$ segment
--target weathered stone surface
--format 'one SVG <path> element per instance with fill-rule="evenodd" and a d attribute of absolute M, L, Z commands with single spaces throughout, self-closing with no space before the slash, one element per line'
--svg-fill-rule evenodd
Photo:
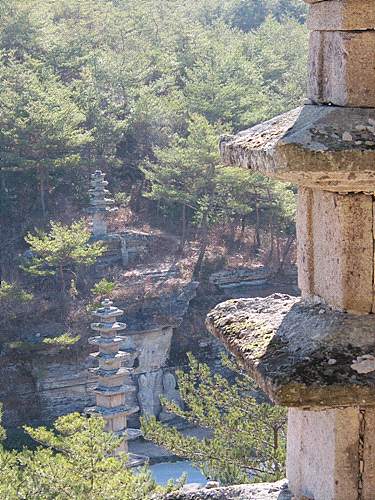
<path fill-rule="evenodd" d="M 341 312 L 336 312 L 321 304 L 309 304 L 287 295 L 275 294 L 269 297 L 263 298 L 230 300 L 219 305 L 210 312 L 207 318 L 207 328 L 215 335 L 220 338 L 231 352 L 241 361 L 248 372 L 275 403 L 290 407 L 316 408 L 330 408 L 362 405 L 367 406 L 375 405 L 375 373 L 359 374 L 351 368 L 353 360 L 358 356 L 374 353 L 375 347 L 375 317 L 371 315 L 360 316 Z"/>
<path fill-rule="evenodd" d="M 375 189 L 375 109 L 347 108 L 328 106 L 307 105 L 281 115 L 266 122 L 239 133 L 235 136 L 223 136 L 220 145 L 222 157 L 226 163 L 253 169 L 271 177 L 301 185 L 339 192 L 368 192 Z"/>
<path fill-rule="evenodd" d="M 177 383 L 176 378 L 172 373 L 168 372 L 163 375 L 163 394 L 166 399 L 174 403 L 181 408 L 183 406 L 183 402 L 179 392 L 177 388 Z M 172 420 L 176 415 L 167 411 L 163 408 L 162 412 L 160 413 L 159 418 L 161 421 L 166 422 Z"/>
<path fill-rule="evenodd" d="M 308 96 L 313 102 L 326 104 L 330 103 L 341 106 L 358 107 L 375 107 L 375 31 L 352 32 L 338 31 L 313 31 L 310 36 L 310 55 L 308 89 Z"/>
<path fill-rule="evenodd" d="M 163 389 L 162 382 L 163 372 L 162 369 L 151 373 L 146 373 L 139 376 L 138 381 L 139 386 L 138 397 L 139 404 L 142 414 L 143 415 L 154 416 L 158 416 L 161 410 L 160 396 L 162 395 Z"/>
<path fill-rule="evenodd" d="M 360 313 L 371 313 L 373 305 L 373 265 L 374 260 L 373 243 L 373 196 L 361 193 L 345 195 L 307 188 L 300 188 L 299 193 L 297 224 L 299 282 L 303 297 L 319 297 L 335 308 Z"/>
<path fill-rule="evenodd" d="M 375 446 L 375 435 L 373 431 L 375 420 L 375 408 L 352 408 L 317 411 L 306 411 L 294 409 L 289 409 L 288 424 L 288 446 L 287 471 L 290 488 L 298 499 L 304 495 L 315 500 L 353 499 L 372 500 L 374 496 L 374 486 L 375 464 L 373 451 Z"/>
<path fill-rule="evenodd" d="M 283 480 L 273 483 L 263 483 L 239 485 L 215 488 L 203 488 L 187 485 L 179 491 L 173 492 L 164 496 L 162 500 L 291 500 L 292 496 L 287 487 L 287 482 Z"/>
<path fill-rule="evenodd" d="M 360 498 L 364 500 L 369 500 L 373 498 L 373 491 L 371 496 L 359 496 L 359 478 L 364 476 L 372 470 L 374 461 L 372 457 L 360 467 L 360 446 L 359 442 L 360 436 L 367 447 L 372 447 L 375 443 L 375 436 L 372 429 L 360 424 L 368 418 L 370 424 L 375 414 L 375 410 L 371 408 L 362 411 L 355 407 L 343 409 L 337 409 L 322 411 L 306 411 L 290 408 L 288 418 L 288 443 L 287 472 L 290 489 L 297 498 L 304 496 L 318 500 L 353 499 Z M 361 428 L 364 432 L 361 437 Z"/>
<path fill-rule="evenodd" d="M 373 0 L 328 0 L 330 1 L 309 2 L 311 5 L 307 23 L 309 29 L 313 30 L 338 31 L 342 31 L 375 29 L 375 5 Z"/>

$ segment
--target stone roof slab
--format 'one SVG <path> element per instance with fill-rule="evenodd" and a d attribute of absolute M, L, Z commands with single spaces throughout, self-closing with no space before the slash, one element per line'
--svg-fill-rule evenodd
<path fill-rule="evenodd" d="M 375 190 L 375 109 L 359 108 L 348 108 L 332 106 L 305 105 L 278 116 L 268 121 L 241 132 L 234 136 L 222 136 L 220 143 L 221 154 L 225 163 L 252 169 L 279 180 L 288 181 L 299 185 L 337 192 L 370 192 Z"/>
<path fill-rule="evenodd" d="M 226 346 L 239 360 L 249 374 L 274 402 L 283 406 L 316 409 L 355 406 L 375 406 L 375 362 L 372 370 L 368 370 L 368 362 L 372 359 L 375 352 L 375 316 L 371 315 L 362 316 L 335 311 L 321 304 L 310 304 L 288 295 L 275 294 L 265 298 L 238 299 L 225 302 L 215 307 L 207 316 L 207 326 L 210 332 L 223 341 Z M 355 369 L 356 365 L 365 367 L 365 373 L 360 373 L 360 368 Z"/>

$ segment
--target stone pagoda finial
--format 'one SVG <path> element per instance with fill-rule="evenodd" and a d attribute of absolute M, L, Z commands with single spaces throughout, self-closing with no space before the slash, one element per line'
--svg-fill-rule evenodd
<path fill-rule="evenodd" d="M 106 422 L 106 430 L 115 433 L 123 438 L 122 444 L 115 452 L 128 452 L 128 440 L 135 439 L 142 435 L 140 430 L 127 428 L 127 417 L 139 411 L 138 407 L 129 407 L 127 403 L 127 396 L 135 387 L 126 384 L 132 369 L 122 367 L 122 361 L 130 354 L 119 349 L 126 337 L 118 334 L 126 329 L 126 324 L 116 320 L 123 315 L 123 311 L 114 306 L 110 300 L 104 300 L 101 307 L 92 313 L 101 321 L 91 324 L 92 329 L 100 333 L 100 335 L 89 339 L 89 343 L 99 347 L 99 352 L 91 354 L 99 361 L 99 367 L 94 370 L 98 378 L 98 384 L 94 391 L 96 398 L 96 407 L 86 409 L 86 413 L 97 414 L 103 417 Z M 129 466 L 135 466 L 145 462 L 145 457 L 129 455 Z"/>
<path fill-rule="evenodd" d="M 100 170 L 96 170 L 91 176 L 91 183 L 92 189 L 89 190 L 91 201 L 91 213 L 93 213 L 93 222 L 92 226 L 93 236 L 96 238 L 106 237 L 107 233 L 107 228 L 106 213 L 110 210 L 110 206 L 114 204 L 114 200 L 110 198 L 106 198 L 106 195 L 110 193 L 105 187 L 109 184 L 105 179 L 105 174 Z"/>
<path fill-rule="evenodd" d="M 374 271 L 375 109 L 375 0 L 306 0 L 310 5 L 308 25 L 311 29 L 308 95 L 308 104 L 233 136 L 223 138 L 220 146 L 223 159 L 228 163 L 259 171 L 273 178 L 294 183 L 299 186 L 297 225 L 299 284 L 303 300 L 277 294 L 264 299 L 244 299 L 220 304 L 208 316 L 207 325 L 242 361 L 250 373 L 276 403 L 289 407 L 287 470 L 289 485 L 296 499 L 307 498 L 315 500 L 373 500 L 375 496 L 375 332 Z"/>

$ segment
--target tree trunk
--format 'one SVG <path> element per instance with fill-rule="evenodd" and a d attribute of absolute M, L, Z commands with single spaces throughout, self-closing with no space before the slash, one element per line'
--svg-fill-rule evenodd
<path fill-rule="evenodd" d="M 243 216 L 241 219 L 241 228 L 240 239 L 243 240 L 244 235 L 246 227 L 246 216 Z"/>
<path fill-rule="evenodd" d="M 46 172 L 44 168 L 40 168 L 39 171 L 39 179 L 40 197 L 43 219 L 46 219 L 47 214 L 46 201 Z"/>
<path fill-rule="evenodd" d="M 260 218 L 259 207 L 259 203 L 257 200 L 256 205 L 256 216 L 255 235 L 255 247 L 258 251 L 261 246 L 260 231 Z"/>
<path fill-rule="evenodd" d="M 272 262 L 274 251 L 274 214 L 272 204 L 272 197 L 269 189 L 267 189 L 269 205 L 271 207 L 270 210 L 269 226 L 270 230 L 270 239 L 271 237 L 269 255 L 267 259 L 267 264 L 273 263 Z"/>
<path fill-rule="evenodd" d="M 233 218 L 231 222 L 230 231 L 230 246 L 232 250 L 234 248 L 234 244 L 236 240 L 236 236 L 237 222 L 236 218 Z"/>
<path fill-rule="evenodd" d="M 281 259 L 280 250 L 280 237 L 276 236 L 276 253 L 277 267 L 279 270 L 280 266 Z"/>
<path fill-rule="evenodd" d="M 207 190 L 207 194 L 209 197 L 208 201 L 208 205 L 203 215 L 200 227 L 201 227 L 201 244 L 199 253 L 197 261 L 194 267 L 193 274 L 193 278 L 199 278 L 203 262 L 208 244 L 209 228 L 209 215 L 211 211 L 214 197 L 214 187 L 213 180 L 215 172 L 215 167 L 211 164 L 207 169 L 207 177 L 208 181 Z"/>
<path fill-rule="evenodd" d="M 284 250 L 281 257 L 280 262 L 278 269 L 278 273 L 282 273 L 284 269 L 285 262 L 293 243 L 295 238 L 295 235 L 293 234 L 289 236 L 285 246 Z"/>
<path fill-rule="evenodd" d="M 64 295 L 65 291 L 65 280 L 63 268 L 62 266 L 59 266 L 59 272 L 60 276 L 61 288 L 62 295 Z"/>
<path fill-rule="evenodd" d="M 135 211 L 137 214 L 140 210 L 141 204 L 141 199 L 144 186 L 144 180 L 140 181 L 142 182 L 137 183 L 131 193 L 129 205 L 131 209 Z"/>
<path fill-rule="evenodd" d="M 267 259 L 267 263 L 269 264 L 273 262 L 272 261 L 274 253 L 274 230 L 273 215 L 271 211 L 270 222 L 269 220 L 270 234 L 270 247 L 269 254 Z"/>
<path fill-rule="evenodd" d="M 200 276 L 202 266 L 206 251 L 208 244 L 208 220 L 207 213 L 203 216 L 206 220 L 203 222 L 202 220 L 202 229 L 201 244 L 199 253 L 198 258 L 194 267 L 193 276 L 193 278 L 197 278 L 197 280 Z"/>
<path fill-rule="evenodd" d="M 184 247 L 186 239 L 187 220 L 186 219 L 186 206 L 184 203 L 182 206 L 182 230 L 181 237 L 178 249 L 178 252 L 181 253 L 183 252 Z"/>
<path fill-rule="evenodd" d="M 279 446 L 279 437 L 278 432 L 279 434 L 278 428 L 273 427 L 273 438 L 274 443 L 273 445 L 274 449 L 274 453 L 276 456 Z M 274 466 L 276 471 L 278 472 L 279 470 L 279 465 L 278 460 L 275 459 L 274 462 Z"/>

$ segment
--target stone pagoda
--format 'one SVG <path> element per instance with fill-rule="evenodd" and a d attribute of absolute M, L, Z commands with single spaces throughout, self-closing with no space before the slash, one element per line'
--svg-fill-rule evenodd
<path fill-rule="evenodd" d="M 107 190 L 108 183 L 105 179 L 106 174 L 100 170 L 96 170 L 91 176 L 91 184 L 92 188 L 89 191 L 91 199 L 91 212 L 93 216 L 92 228 L 93 236 L 98 239 L 107 237 L 107 225 L 106 216 L 108 212 L 114 204 L 114 200 L 105 196 L 109 194 L 108 188 Z"/>
<path fill-rule="evenodd" d="M 129 393 L 134 390 L 134 385 L 129 384 L 131 369 L 122 366 L 129 357 L 134 359 L 134 352 L 119 350 L 127 337 L 118 334 L 126 329 L 126 324 L 118 321 L 119 317 L 123 315 L 123 311 L 114 306 L 110 300 L 104 300 L 101 307 L 93 313 L 100 321 L 91 324 L 91 328 L 101 335 L 89 338 L 89 343 L 98 347 L 100 351 L 90 354 L 99 361 L 99 366 L 93 370 L 98 378 L 98 384 L 94 391 L 96 398 L 96 407 L 86 409 L 87 413 L 101 415 L 106 421 L 106 430 L 114 433 L 124 438 L 116 452 L 128 452 L 128 442 L 141 436 L 141 430 L 127 428 L 127 417 L 139 411 L 139 407 L 128 405 Z M 129 466 L 136 466 L 146 462 L 145 457 L 129 454 Z"/>
<path fill-rule="evenodd" d="M 310 42 L 308 101 L 305 105 L 236 135 L 223 137 L 221 144 L 222 157 L 226 163 L 252 169 L 274 178 L 297 184 L 299 188 L 297 226 L 299 284 L 302 294 L 302 299 L 277 294 L 266 298 L 231 300 L 216 307 L 208 316 L 207 325 L 242 362 L 248 371 L 275 403 L 289 407 L 287 474 L 290 488 L 295 499 L 332 500 L 375 500 L 375 325 L 374 276 L 375 106 L 375 0 L 306 0 L 310 5 L 308 25 L 311 31 Z"/>
<path fill-rule="evenodd" d="M 114 206 L 114 200 L 107 195 L 111 194 L 107 188 L 109 182 L 105 180 L 106 174 L 100 170 L 96 170 L 91 176 L 91 188 L 89 192 L 91 198 L 89 212 L 93 215 L 92 226 L 92 239 L 104 241 L 107 247 L 105 254 L 99 260 L 99 267 L 106 267 L 119 262 L 124 266 L 127 266 L 129 258 L 125 239 L 120 234 L 108 234 L 107 219 L 108 213 L 117 210 Z"/>

